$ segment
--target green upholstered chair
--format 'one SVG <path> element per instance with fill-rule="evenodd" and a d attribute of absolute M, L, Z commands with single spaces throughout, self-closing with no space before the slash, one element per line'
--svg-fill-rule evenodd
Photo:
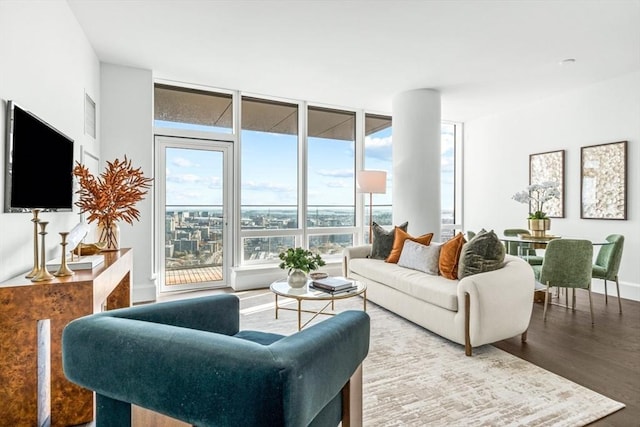
<path fill-rule="evenodd" d="M 622 313 L 622 309 L 621 305 L 618 275 L 618 271 L 620 266 L 624 243 L 624 235 L 612 234 L 605 238 L 610 243 L 606 245 L 601 246 L 597 255 L 596 260 L 592 267 L 592 277 L 596 279 L 600 279 L 604 280 L 605 290 L 605 302 L 608 303 L 607 280 L 615 281 L 619 307 L 619 312 Z"/>
<path fill-rule="evenodd" d="M 239 329 L 239 299 L 230 293 L 212 296 L 144 305 L 108 311 L 83 317 L 70 322 L 63 331 L 62 352 L 64 373 L 70 381 L 96 392 L 96 427 L 131 427 L 131 403 L 200 427 L 209 426 L 322 426 L 353 425 L 362 415 L 362 363 L 368 353 L 370 334 L 370 320 L 366 312 L 353 310 L 343 312 L 289 336 Z"/>
<path fill-rule="evenodd" d="M 593 246 L 591 241 L 579 239 L 553 239 L 547 245 L 542 265 L 532 266 L 537 281 L 546 285 L 543 318 L 546 322 L 547 307 L 550 299 L 549 289 L 553 287 L 560 288 L 568 288 L 565 294 L 568 308 L 568 289 L 571 288 L 573 292 L 571 309 L 575 310 L 575 289 L 587 289 L 589 293 L 589 299 L 592 324 L 594 324 L 591 288 L 591 279 L 593 259 Z"/>
<path fill-rule="evenodd" d="M 511 255 L 518 256 L 524 256 L 524 257 L 530 265 L 541 265 L 543 261 L 543 257 L 536 254 L 535 249 L 531 247 L 529 243 L 511 242 L 506 242 L 506 252 Z M 505 229 L 502 233 L 506 236 L 517 236 L 520 234 L 529 234 L 531 231 L 524 229 Z"/>

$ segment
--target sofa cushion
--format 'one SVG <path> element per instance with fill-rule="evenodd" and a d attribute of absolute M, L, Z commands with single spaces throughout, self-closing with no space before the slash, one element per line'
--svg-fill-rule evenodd
<path fill-rule="evenodd" d="M 392 250 L 387 258 L 386 257 L 386 262 L 393 263 L 397 263 L 400 257 L 405 241 L 409 240 L 425 245 L 429 245 L 431 240 L 433 236 L 433 232 L 416 237 L 414 237 L 409 234 L 401 229 L 397 229 L 395 233 Z"/>
<path fill-rule="evenodd" d="M 461 279 L 464 277 L 488 271 L 496 270 L 500 268 L 504 265 L 505 251 L 505 247 L 493 230 L 489 231 L 481 230 L 476 236 L 463 246 L 458 267 L 458 278 Z"/>
<path fill-rule="evenodd" d="M 349 268 L 352 273 L 383 284 L 418 299 L 448 310 L 458 312 L 458 299 L 457 294 L 458 280 L 451 280 L 441 276 L 434 276 L 415 270 L 402 267 L 392 263 L 387 263 L 382 260 L 377 260 L 365 258 L 350 259 Z"/>
<path fill-rule="evenodd" d="M 395 234 L 395 229 L 398 228 L 406 232 L 408 225 L 408 221 L 396 227 L 392 230 L 388 231 L 373 221 L 373 239 L 370 258 L 383 260 L 387 258 L 392 250 Z"/>
<path fill-rule="evenodd" d="M 398 266 L 409 268 L 427 273 L 433 275 L 439 275 L 439 270 L 438 266 L 441 244 L 435 243 L 428 245 L 421 244 L 412 240 L 406 240 L 398 261 Z"/>
<path fill-rule="evenodd" d="M 466 241 L 462 233 L 458 233 L 455 237 L 442 244 L 439 260 L 439 266 L 440 274 L 448 279 L 457 280 L 458 278 L 458 265 L 462 247 Z"/>

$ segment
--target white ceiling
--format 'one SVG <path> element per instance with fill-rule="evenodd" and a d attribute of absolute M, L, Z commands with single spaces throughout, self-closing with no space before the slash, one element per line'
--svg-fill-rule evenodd
<path fill-rule="evenodd" d="M 640 0 L 503 0 L 497 1 L 471 0 L 437 1 L 315 0 L 235 1 L 209 0 L 67 0 L 101 61 L 154 70 L 154 77 L 229 89 L 239 89 L 248 93 L 302 100 L 328 105 L 364 108 L 372 112 L 391 113 L 393 95 L 403 91 L 419 88 L 434 88 L 442 93 L 442 119 L 461 121 L 513 108 L 602 80 L 640 70 Z M 565 58 L 576 58 L 572 65 L 559 65 Z"/>

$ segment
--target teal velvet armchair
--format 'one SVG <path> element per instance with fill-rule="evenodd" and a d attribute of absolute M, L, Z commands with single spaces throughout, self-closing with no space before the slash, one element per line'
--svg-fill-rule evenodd
<path fill-rule="evenodd" d="M 323 426 L 352 425 L 361 423 L 362 398 L 361 365 L 369 351 L 370 317 L 363 311 L 346 311 L 289 336 L 239 329 L 239 300 L 235 295 L 224 294 L 214 296 L 145 305 L 99 313 L 74 320 L 65 327 L 62 340 L 63 367 L 65 374 L 70 381 L 96 392 L 96 427 L 130 427 L 132 404 L 199 426 Z"/>

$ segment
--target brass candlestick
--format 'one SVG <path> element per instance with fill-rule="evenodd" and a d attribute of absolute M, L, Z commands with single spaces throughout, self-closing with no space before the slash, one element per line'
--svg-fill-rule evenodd
<path fill-rule="evenodd" d="M 68 268 L 67 264 L 66 255 L 67 237 L 70 232 L 59 232 L 60 236 L 61 236 L 62 240 L 60 244 L 62 247 L 62 257 L 60 266 L 57 271 L 53 273 L 54 276 L 59 277 L 67 276 L 71 276 L 75 273 L 70 269 Z"/>
<path fill-rule="evenodd" d="M 40 264 L 40 268 L 36 276 L 31 279 L 32 282 L 48 281 L 55 277 L 47 271 L 46 266 L 46 260 L 45 241 L 45 237 L 47 233 L 45 230 L 48 222 L 44 221 L 39 222 L 40 229 L 41 241 Z"/>
<path fill-rule="evenodd" d="M 30 222 L 33 222 L 34 237 L 33 238 L 33 254 L 34 258 L 33 267 L 31 271 L 24 278 L 31 278 L 35 277 L 38 273 L 40 269 L 38 258 L 38 226 L 39 220 L 38 216 L 41 209 L 32 209 L 33 217 Z"/>

